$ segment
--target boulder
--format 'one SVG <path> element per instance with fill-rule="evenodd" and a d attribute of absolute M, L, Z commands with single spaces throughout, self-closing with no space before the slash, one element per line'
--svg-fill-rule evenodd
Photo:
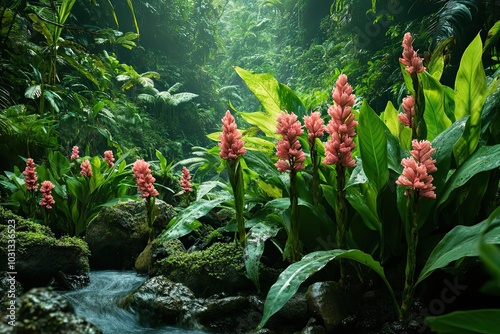
<path fill-rule="evenodd" d="M 135 201 L 120 202 L 110 207 L 103 208 L 100 212 L 88 227 L 85 239 L 89 246 L 92 255 L 90 259 L 90 264 L 92 268 L 99 269 L 132 269 L 138 256 L 144 249 L 148 243 L 149 234 L 147 221 L 145 200 Z M 154 224 L 154 236 L 158 235 L 166 227 L 168 223 L 175 215 L 173 207 L 160 200 L 156 200 L 156 218 Z"/>
<path fill-rule="evenodd" d="M 171 281 L 165 277 L 161 276 L 157 276 L 147 280 L 142 285 L 119 302 L 119 306 L 126 308 L 131 307 L 139 316 L 141 323 L 151 326 L 155 326 L 171 324 L 175 324 L 179 322 L 181 313 L 187 304 L 191 303 L 195 297 L 193 293 L 185 286 Z"/>
<path fill-rule="evenodd" d="M 339 327 L 344 319 L 349 315 L 349 303 L 345 303 L 349 298 L 344 288 L 342 288 L 338 282 L 330 281 L 326 281 L 324 282 L 317 282 L 310 285 L 306 294 L 308 304 L 311 311 L 323 320 L 327 333 L 333 333 L 337 327 Z"/>
<path fill-rule="evenodd" d="M 15 272 L 14 277 L 24 288 L 39 287 L 54 284 L 59 288 L 66 289 L 72 289 L 85 285 L 88 281 L 89 264 L 88 259 L 90 253 L 86 243 L 77 237 L 64 237 L 57 239 L 48 227 L 20 217 L 0 207 L 0 271 Z M 8 263 L 9 253 L 13 253 L 14 257 L 9 257 L 13 259 L 12 263 Z"/>
<path fill-rule="evenodd" d="M 235 293 L 253 289 L 253 284 L 245 275 L 245 269 L 243 259 L 243 248 L 234 243 L 215 243 L 205 250 L 189 252 L 174 252 L 166 258 L 156 263 L 155 272 L 168 278 L 175 282 L 181 283 L 187 286 L 195 293 L 197 297 L 208 297 L 214 294 L 223 293 L 230 295 Z"/>
<path fill-rule="evenodd" d="M 159 241 L 157 238 L 147 245 L 145 249 L 141 253 L 138 257 L 135 263 L 135 268 L 138 273 L 143 274 L 148 274 L 151 276 L 156 276 L 156 263 L 161 260 L 164 259 L 177 252 L 187 252 L 183 244 L 180 240 L 176 239 L 172 239 L 164 241 Z"/>
<path fill-rule="evenodd" d="M 62 296 L 46 288 L 34 288 L 23 295 L 20 299 L 20 303 L 17 315 L 16 333 L 20 334 L 37 333 L 58 333 L 62 334 L 79 333 L 98 334 L 103 332 L 100 329 L 83 319 L 75 315 L 74 310 L 70 303 Z"/>

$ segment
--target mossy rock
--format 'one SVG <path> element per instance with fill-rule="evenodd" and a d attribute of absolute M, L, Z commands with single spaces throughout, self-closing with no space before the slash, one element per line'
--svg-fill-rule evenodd
<path fill-rule="evenodd" d="M 48 227 L 39 224 L 15 215 L 11 212 L 0 207 L 0 271 L 17 272 L 15 279 L 21 283 L 24 288 L 44 286 L 55 282 L 59 288 L 75 288 L 71 278 L 73 277 L 79 282 L 88 282 L 89 263 L 88 259 L 90 252 L 85 242 L 77 237 L 65 237 L 57 239 Z M 11 265 L 8 261 L 9 252 L 15 253 L 15 261 Z M 10 240 L 15 240 L 15 249 L 11 248 L 13 244 Z M 12 226 L 11 222 L 15 222 L 15 227 Z"/>
<path fill-rule="evenodd" d="M 102 209 L 97 216 L 88 227 L 85 239 L 88 244 L 92 254 L 90 261 L 91 267 L 97 269 L 132 269 L 138 256 L 144 249 L 148 243 L 149 233 L 147 221 L 145 201 L 129 201 L 118 203 L 112 206 Z M 156 200 L 156 217 L 154 226 L 156 235 L 161 232 L 175 215 L 174 208 L 160 200 Z"/>
<path fill-rule="evenodd" d="M 181 283 L 189 287 L 198 297 L 207 297 L 214 294 L 223 293 L 231 294 L 252 289 L 253 285 L 245 275 L 245 269 L 243 259 L 243 249 L 238 245 L 234 243 L 215 243 L 207 249 L 200 251 L 194 251 L 190 253 L 184 252 L 175 252 L 168 257 L 158 262 L 157 274 L 165 276 L 175 282 Z"/>

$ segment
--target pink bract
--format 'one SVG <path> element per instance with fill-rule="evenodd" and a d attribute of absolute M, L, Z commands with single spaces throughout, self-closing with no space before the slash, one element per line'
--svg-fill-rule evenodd
<path fill-rule="evenodd" d="M 281 112 L 277 119 L 278 124 L 276 133 L 282 135 L 282 139 L 279 140 L 276 147 L 276 155 L 279 159 L 275 165 L 279 172 L 304 170 L 305 168 L 303 163 L 306 158 L 305 154 L 302 150 L 300 142 L 298 140 L 298 136 L 303 134 L 301 123 L 297 120 L 297 116 L 293 112 L 289 114 L 285 112 Z"/>
<path fill-rule="evenodd" d="M 221 141 L 217 144 L 221 147 L 220 157 L 225 160 L 230 159 L 235 159 L 242 155 L 246 153 L 242 139 L 241 141 L 242 136 L 238 129 L 234 118 L 228 110 L 225 115 L 222 119 L 223 130 L 219 137 Z"/>
<path fill-rule="evenodd" d="M 42 194 L 42 198 L 39 204 L 39 205 L 44 207 L 47 209 L 51 209 L 55 202 L 51 193 L 54 188 L 54 185 L 49 181 L 43 181 L 41 185 L 40 191 Z"/>
<path fill-rule="evenodd" d="M 135 177 L 136 183 L 138 190 L 142 192 L 141 197 L 145 198 L 150 197 L 158 196 L 159 195 L 158 191 L 154 188 L 153 183 L 155 182 L 155 178 L 153 177 L 149 168 L 150 164 L 141 159 L 135 162 L 132 169 L 134 173 Z"/>
<path fill-rule="evenodd" d="M 22 174 L 24 175 L 25 179 L 25 185 L 26 189 L 32 191 L 36 190 L 39 186 L 37 182 L 38 178 L 36 174 L 36 168 L 34 164 L 34 160 L 32 158 L 28 158 L 26 161 L 26 167 Z"/>

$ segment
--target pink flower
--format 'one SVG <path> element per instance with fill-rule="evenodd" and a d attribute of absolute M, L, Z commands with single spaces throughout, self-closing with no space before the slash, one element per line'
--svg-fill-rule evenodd
<path fill-rule="evenodd" d="M 415 113 L 414 108 L 415 102 L 414 98 L 410 95 L 406 96 L 408 97 L 403 98 L 402 103 L 402 107 L 404 111 L 404 113 L 399 113 L 398 116 L 399 120 L 406 126 L 413 128 L 414 125 L 413 120 Z"/>
<path fill-rule="evenodd" d="M 321 113 L 319 112 L 312 112 L 311 111 L 310 116 L 304 116 L 304 122 L 306 129 L 307 127 L 308 135 L 308 139 L 310 144 L 312 145 L 317 137 L 321 139 L 324 135 L 324 121 L 321 117 Z"/>
<path fill-rule="evenodd" d="M 81 175 L 83 175 L 85 177 L 92 177 L 92 171 L 89 160 L 86 160 L 82 162 L 80 166 L 81 170 Z"/>
<path fill-rule="evenodd" d="M 44 207 L 47 209 L 51 209 L 53 204 L 55 204 L 55 200 L 53 198 L 52 193 L 51 195 L 53 188 L 54 190 L 54 185 L 49 181 L 43 181 L 41 185 L 40 191 L 42 194 L 42 198 L 39 204 L 39 205 Z"/>
<path fill-rule="evenodd" d="M 417 51 L 414 51 L 412 44 L 412 36 L 408 31 L 404 36 L 402 44 L 403 48 L 402 58 L 399 58 L 399 60 L 402 64 L 406 65 L 406 71 L 411 74 L 416 73 L 420 73 L 426 69 L 423 65 L 423 58 L 418 57 Z"/>
<path fill-rule="evenodd" d="M 302 150 L 298 137 L 303 134 L 301 123 L 297 120 L 297 116 L 293 112 L 289 114 L 281 111 L 277 119 L 278 124 L 276 133 L 281 135 L 284 137 L 278 141 L 276 148 L 277 150 L 276 155 L 279 159 L 275 165 L 280 172 L 284 172 L 288 170 L 293 171 L 303 170 L 306 168 L 303 164 L 306 158 L 305 154 Z"/>
<path fill-rule="evenodd" d="M 27 190 L 32 191 L 36 190 L 38 187 L 37 179 L 38 180 L 36 173 L 36 168 L 34 164 L 34 160 L 32 158 L 28 158 L 26 161 L 26 165 L 25 169 L 22 174 L 24 175 L 25 179 L 25 186 Z"/>
<path fill-rule="evenodd" d="M 109 168 L 113 167 L 114 165 L 115 157 L 114 159 L 113 152 L 110 150 L 108 150 L 104 152 L 104 161 L 108 164 Z"/>
<path fill-rule="evenodd" d="M 329 141 L 325 144 L 325 155 L 324 164 L 335 164 L 339 163 L 345 167 L 354 167 L 356 164 L 352 156 L 352 150 L 356 147 L 353 139 L 356 135 L 354 128 L 358 123 L 354 118 L 354 114 L 352 114 L 351 108 L 354 103 L 355 96 L 352 92 L 352 88 L 347 82 L 347 75 L 341 74 L 336 82 L 336 86 L 331 93 L 335 103 L 328 110 L 331 119 L 324 130 L 331 136 Z"/>
<path fill-rule="evenodd" d="M 75 160 L 79 158 L 79 150 L 78 146 L 73 146 L 72 151 L 71 157 L 70 158 L 71 160 Z"/>
<path fill-rule="evenodd" d="M 412 143 L 413 148 L 410 152 L 412 156 L 407 158 L 404 158 L 401 163 L 404 167 L 402 174 L 396 182 L 399 185 L 407 187 L 406 196 L 409 196 L 408 190 L 415 190 L 419 196 L 435 199 L 436 197 L 434 192 L 435 188 L 432 184 L 433 178 L 429 173 L 435 172 L 437 169 L 434 164 L 436 161 L 429 156 L 435 151 L 431 146 L 431 142 L 425 140 L 421 141 L 413 140 Z"/>
<path fill-rule="evenodd" d="M 141 159 L 142 160 L 137 160 L 134 164 L 132 169 L 134 173 L 135 177 L 136 183 L 138 190 L 142 192 L 141 197 L 146 198 L 150 197 L 150 196 L 154 197 L 159 195 L 158 191 L 154 188 L 153 183 L 155 182 L 155 178 L 153 177 L 149 168 L 149 163 L 148 163 Z"/>
<path fill-rule="evenodd" d="M 193 191 L 191 183 L 189 181 L 191 178 L 189 170 L 185 167 L 183 167 L 182 170 L 183 176 L 182 174 L 181 182 L 180 182 L 184 192 L 191 192 Z"/>
<path fill-rule="evenodd" d="M 234 118 L 228 110 L 225 115 L 222 119 L 223 131 L 219 136 L 221 140 L 218 145 L 221 147 L 220 157 L 225 160 L 230 159 L 235 159 L 242 155 L 246 153 L 242 139 L 241 141 L 242 136 L 238 129 Z"/>

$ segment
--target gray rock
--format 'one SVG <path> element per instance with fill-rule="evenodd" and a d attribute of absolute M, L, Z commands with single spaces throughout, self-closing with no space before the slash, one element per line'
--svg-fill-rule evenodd
<path fill-rule="evenodd" d="M 109 207 L 103 209 L 92 222 L 88 227 L 85 239 L 89 246 L 92 255 L 90 259 L 90 264 L 92 268 L 99 269 L 129 269 L 133 268 L 136 260 L 139 255 L 144 249 L 148 243 L 149 234 L 146 213 L 145 201 L 133 201 L 121 202 Z M 156 200 L 156 218 L 154 224 L 155 236 L 157 236 L 175 215 L 173 207 L 160 200 Z"/>
<path fill-rule="evenodd" d="M 122 307 L 129 307 L 136 311 L 142 323 L 154 326 L 169 324 L 175 324 L 179 322 L 181 313 L 184 309 L 185 305 L 193 302 L 195 296 L 187 287 L 179 283 L 175 283 L 162 276 L 157 276 L 147 280 L 140 287 L 120 301 L 119 305 Z"/>
<path fill-rule="evenodd" d="M 86 243 L 77 237 L 65 237 L 57 239 L 49 228 L 13 214 L 0 207 L 0 271 L 18 272 L 14 277 L 25 288 L 46 286 L 52 283 L 63 289 L 70 289 L 84 285 L 88 280 L 89 265 L 88 258 L 90 253 Z M 7 255 L 8 251 L 9 232 L 8 221 L 15 221 L 15 265 L 12 270 L 8 269 Z"/>
<path fill-rule="evenodd" d="M 35 334 L 50 333 L 70 334 L 71 333 L 94 334 L 99 334 L 103 332 L 92 324 L 74 314 L 74 310 L 70 303 L 62 296 L 45 288 L 36 288 L 29 291 L 20 298 L 20 305 L 17 314 L 16 333 L 24 334 L 31 333 Z"/>
<path fill-rule="evenodd" d="M 332 281 L 328 281 L 324 282 L 317 282 L 310 285 L 306 294 L 308 305 L 312 312 L 323 319 L 327 333 L 333 333 L 335 329 L 341 324 L 348 314 L 348 307 L 346 301 L 348 298 L 344 290 L 339 283 Z"/>

